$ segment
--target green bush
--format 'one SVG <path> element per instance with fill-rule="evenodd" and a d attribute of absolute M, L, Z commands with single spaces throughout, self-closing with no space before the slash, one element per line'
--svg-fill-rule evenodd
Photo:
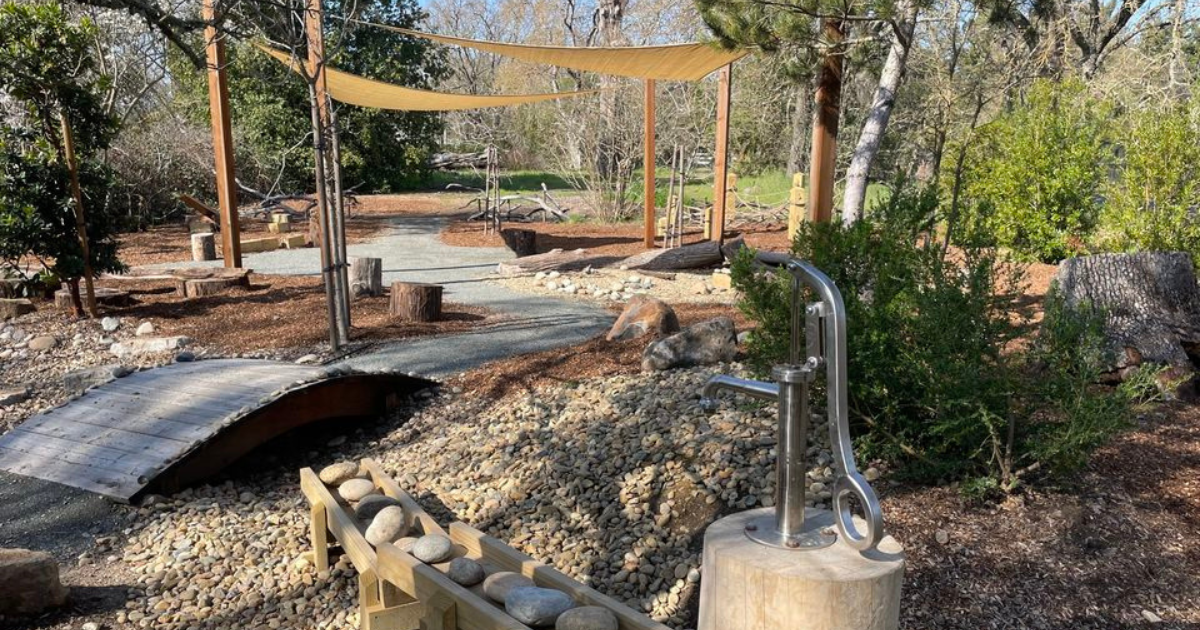
<path fill-rule="evenodd" d="M 1071 469 L 1123 423 L 1130 398 L 1122 391 L 1093 387 L 1102 360 L 1097 314 L 1050 305 L 1039 333 L 1026 338 L 1027 322 L 1017 308 L 1024 268 L 999 258 L 994 248 L 961 245 L 948 256 L 925 235 L 937 200 L 929 191 L 900 191 L 866 219 L 848 227 L 837 223 L 805 225 L 794 242 L 793 254 L 827 272 L 841 290 L 847 308 L 850 409 L 861 455 L 889 459 L 915 479 L 930 482 L 969 480 L 974 490 L 1014 487 L 1025 474 L 1038 469 L 1056 473 Z M 743 297 L 740 307 L 758 326 L 747 347 L 753 367 L 763 372 L 785 359 L 788 345 L 790 277 L 783 271 L 765 271 L 754 263 L 752 252 L 744 252 L 735 263 L 732 276 Z"/>
<path fill-rule="evenodd" d="M 1030 88 L 1024 103 L 979 129 L 978 139 L 969 151 L 963 173 L 964 226 L 967 234 L 986 237 L 1028 259 L 1055 262 L 1075 253 L 1096 227 L 1102 179 L 1110 150 L 1106 130 L 1110 121 L 1109 106 L 1086 93 L 1083 83 L 1039 80 Z"/>
<path fill-rule="evenodd" d="M 1200 206 L 1200 130 L 1185 111 L 1177 110 L 1167 112 L 1148 110 L 1132 115 L 1121 143 L 1123 157 L 1119 177 L 1106 186 L 1106 201 L 1101 217 L 1101 228 L 1097 236 L 1097 246 L 1108 251 L 1185 251 L 1191 253 L 1195 262 L 1200 263 L 1200 220 L 1194 214 Z"/>

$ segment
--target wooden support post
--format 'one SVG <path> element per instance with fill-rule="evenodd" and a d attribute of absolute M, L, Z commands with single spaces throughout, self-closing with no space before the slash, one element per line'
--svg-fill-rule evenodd
<path fill-rule="evenodd" d="M 311 506 L 310 537 L 313 546 L 314 564 L 317 571 L 327 571 L 329 567 L 329 535 L 327 523 L 327 514 L 323 503 L 317 502 Z"/>
<path fill-rule="evenodd" d="M 656 192 L 655 170 L 656 152 L 656 135 L 655 131 L 656 117 L 656 82 L 652 79 L 645 79 L 644 108 L 644 156 L 643 160 L 644 198 L 644 246 L 649 249 L 654 247 L 656 204 L 655 198 Z"/>
<path fill-rule="evenodd" d="M 221 226 L 224 267 L 240 268 L 242 264 L 237 206 L 237 193 L 230 110 L 228 81 L 226 73 L 226 56 L 224 36 L 218 29 L 220 18 L 215 9 L 215 0 L 204 0 L 202 6 L 202 16 L 206 23 L 205 32 L 210 111 L 215 159 L 216 182 Z"/>
<path fill-rule="evenodd" d="M 712 218 L 708 238 L 718 242 L 723 242 L 724 233 L 728 167 L 728 151 L 730 120 L 732 65 L 727 65 L 720 69 L 718 85 L 717 116 L 716 123 L 716 144 L 714 156 L 714 198 Z"/>
<path fill-rule="evenodd" d="M 815 98 L 815 112 L 810 162 L 811 174 L 811 186 L 808 203 L 811 221 L 826 222 L 832 220 L 833 208 L 833 198 L 836 164 L 836 145 L 837 141 L 843 66 L 843 50 L 841 44 L 845 39 L 841 21 L 834 19 L 825 19 L 822 26 L 826 46 Z"/>
<path fill-rule="evenodd" d="M 788 214 L 788 232 L 789 240 L 794 239 L 801 225 L 807 219 L 807 191 L 804 184 L 805 174 L 796 172 L 793 177 L 793 182 L 789 197 Z"/>
<path fill-rule="evenodd" d="M 71 188 L 74 204 L 76 227 L 83 259 L 83 276 L 86 294 L 86 304 L 88 315 L 94 318 L 98 316 L 97 304 L 93 279 L 93 272 L 90 259 L 90 249 L 86 226 L 85 212 L 78 172 L 78 163 L 76 157 L 73 134 L 69 120 L 65 112 L 61 112 L 60 117 L 64 155 L 69 174 Z"/>

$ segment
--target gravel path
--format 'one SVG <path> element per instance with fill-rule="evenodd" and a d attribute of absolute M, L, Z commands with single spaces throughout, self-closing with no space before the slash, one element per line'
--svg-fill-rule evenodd
<path fill-rule="evenodd" d="M 462 248 L 445 245 L 437 236 L 448 221 L 437 216 L 408 216 L 392 220 L 391 229 L 371 242 L 348 246 L 348 255 L 382 258 L 384 285 L 397 281 L 435 283 L 445 286 L 444 300 L 482 307 L 507 315 L 506 322 L 466 333 L 381 344 L 343 362 L 357 369 L 396 369 L 433 377 L 456 373 L 493 360 L 580 343 L 606 330 L 614 317 L 602 307 L 573 301 L 527 295 L 487 280 L 497 263 L 514 255 L 506 248 Z M 262 274 L 317 276 L 321 257 L 316 247 L 254 254 L 245 257 L 244 265 Z M 183 263 L 170 266 L 220 266 L 220 261 L 201 263 Z"/>

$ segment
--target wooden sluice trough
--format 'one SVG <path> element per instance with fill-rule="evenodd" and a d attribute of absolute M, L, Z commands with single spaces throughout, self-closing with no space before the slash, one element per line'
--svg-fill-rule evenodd
<path fill-rule="evenodd" d="M 359 573 L 360 627 L 366 630 L 531 630 L 486 596 L 480 585 L 465 587 L 451 580 L 446 573 L 450 561 L 429 565 L 390 542 L 374 547 L 365 538 L 366 523 L 359 521 L 350 505 L 327 487 L 310 467 L 300 470 L 301 489 L 311 505 L 310 534 L 313 546 L 313 561 L 318 570 L 328 570 L 330 545 L 336 543 Z M 465 556 L 480 563 L 488 575 L 505 570 L 530 577 L 536 586 L 560 591 L 571 597 L 577 606 L 598 606 L 614 614 L 620 630 L 664 630 L 668 628 L 552 568 L 459 521 L 444 528 L 372 460 L 363 459 L 360 466 L 381 493 L 398 501 L 402 509 L 409 536 L 440 534 L 449 537 L 455 548 L 451 559 Z"/>

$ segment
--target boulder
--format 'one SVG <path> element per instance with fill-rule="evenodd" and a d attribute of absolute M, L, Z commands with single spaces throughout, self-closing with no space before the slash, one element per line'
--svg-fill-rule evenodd
<path fill-rule="evenodd" d="M 48 553 L 21 549 L 0 549 L 0 616 L 37 614 L 65 603 L 68 590 L 60 583 L 58 565 Z"/>
<path fill-rule="evenodd" d="M 737 333 L 733 321 L 727 317 L 720 317 L 698 323 L 670 336 L 652 343 L 644 351 L 642 364 L 643 370 L 649 371 L 712 364 L 735 360 L 737 353 Z"/>
<path fill-rule="evenodd" d="M 507 596 L 511 590 L 521 587 L 530 587 L 534 586 L 533 580 L 526 576 L 513 572 L 501 571 L 489 575 L 483 582 L 483 590 L 486 596 L 495 602 L 502 604 L 506 601 Z"/>
<path fill-rule="evenodd" d="M 169 337 L 142 337 L 115 343 L 110 347 L 110 352 L 119 357 L 125 357 L 174 351 L 182 348 L 192 341 L 187 336 L 171 336 Z"/>
<path fill-rule="evenodd" d="M 29 299 L 10 299 L 0 299 L 0 320 L 15 318 L 33 312 L 37 309 Z"/>
<path fill-rule="evenodd" d="M 128 368 L 118 364 L 112 364 L 77 370 L 65 374 L 62 378 L 64 389 L 71 395 L 79 395 L 89 389 L 128 375 L 132 371 Z"/>
<path fill-rule="evenodd" d="M 605 608 L 597 606 L 584 606 L 566 611 L 557 618 L 555 625 L 555 630 L 619 630 L 619 625 L 615 614 Z"/>
<path fill-rule="evenodd" d="M 505 599 L 505 611 L 513 618 L 527 625 L 536 627 L 553 626 L 560 615 L 574 607 L 574 602 L 571 597 L 561 591 L 533 586 L 513 588 L 507 595 Z"/>
<path fill-rule="evenodd" d="M 144 322 L 138 326 L 135 331 L 135 336 L 141 337 L 148 336 L 154 334 L 155 328 L 151 322 Z"/>
<path fill-rule="evenodd" d="M 650 334 L 660 336 L 672 334 L 680 330 L 680 325 L 676 314 L 670 306 L 661 300 L 649 296 L 638 295 L 631 299 L 624 310 L 605 338 L 610 341 L 638 338 Z"/>
<path fill-rule="evenodd" d="M 120 319 L 115 317 L 103 317 L 100 322 L 103 332 L 115 332 L 120 326 Z"/>
<path fill-rule="evenodd" d="M 47 351 L 54 348 L 58 345 L 58 339 L 51 335 L 43 335 L 32 338 L 28 343 L 28 347 L 30 351 L 40 352 Z"/>
<path fill-rule="evenodd" d="M 0 385 L 0 408 L 20 403 L 26 400 L 30 393 L 30 387 L 23 385 L 13 387 Z"/>
<path fill-rule="evenodd" d="M 365 535 L 366 541 L 375 546 L 392 542 L 404 534 L 406 529 L 403 509 L 398 506 L 392 505 L 383 508 L 375 515 L 367 529 Z"/>

